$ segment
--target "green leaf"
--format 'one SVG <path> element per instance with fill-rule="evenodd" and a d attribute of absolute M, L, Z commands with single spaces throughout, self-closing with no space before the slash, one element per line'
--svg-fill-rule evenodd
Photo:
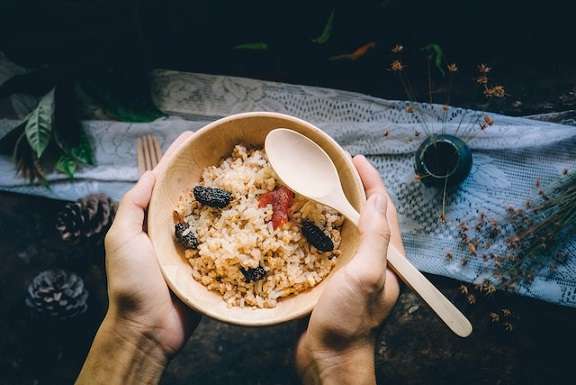
<path fill-rule="evenodd" d="M 268 50 L 269 47 L 267 43 L 263 42 L 251 42 L 253 43 L 248 43 L 240 44 L 235 46 L 234 49 L 245 50 Z"/>
<path fill-rule="evenodd" d="M 333 9 L 330 14 L 325 25 L 321 34 L 321 35 L 316 38 L 312 39 L 312 42 L 319 44 L 326 44 L 331 37 L 333 32 L 333 27 L 335 14 L 335 10 Z"/>
<path fill-rule="evenodd" d="M 41 99 L 35 110 L 33 110 L 27 118 L 25 129 L 27 140 L 34 152 L 37 158 L 39 159 L 47 148 L 50 141 L 53 127 L 55 102 L 54 104 L 54 89 L 53 89 Z"/>
<path fill-rule="evenodd" d="M 69 150 L 69 155 L 82 164 L 87 165 L 94 165 L 95 163 L 91 144 L 86 134 L 82 133 L 79 144 Z"/>
<path fill-rule="evenodd" d="M 428 58 L 432 61 L 439 72 L 444 76 L 445 74 L 443 63 L 444 63 L 444 56 L 442 48 L 437 44 L 432 43 L 423 48 L 424 51 L 428 52 Z"/>
<path fill-rule="evenodd" d="M 65 174 L 71 179 L 73 179 L 78 165 L 76 159 L 73 158 L 66 154 L 61 154 L 58 160 L 55 165 L 55 169 L 61 173 Z"/>

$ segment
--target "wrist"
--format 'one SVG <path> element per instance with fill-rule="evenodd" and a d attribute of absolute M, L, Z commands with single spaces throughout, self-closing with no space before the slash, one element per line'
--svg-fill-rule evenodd
<path fill-rule="evenodd" d="M 158 343 L 151 336 L 151 331 L 146 331 L 108 314 L 102 323 L 97 333 L 83 368 L 75 385 L 88 384 L 92 385 L 135 384 L 157 384 L 168 361 L 166 354 Z"/>
<path fill-rule="evenodd" d="M 169 355 L 157 339 L 157 331 L 155 328 L 137 323 L 125 318 L 120 318 L 112 314 L 108 313 L 102 323 L 97 336 L 101 334 L 109 338 L 113 338 L 119 345 L 125 346 L 129 345 L 133 347 L 134 352 L 138 352 L 145 353 L 148 360 L 159 366 L 165 367 L 169 360 Z"/>
<path fill-rule="evenodd" d="M 305 334 L 299 342 L 296 353 L 297 369 L 305 385 L 328 384 L 349 384 L 372 385 L 376 384 L 375 378 L 374 359 L 374 341 L 370 339 L 360 340 L 342 349 L 336 349 L 323 346 L 313 342 Z"/>

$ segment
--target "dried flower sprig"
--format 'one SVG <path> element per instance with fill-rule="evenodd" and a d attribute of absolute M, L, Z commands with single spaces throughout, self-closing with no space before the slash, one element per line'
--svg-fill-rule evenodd
<path fill-rule="evenodd" d="M 440 47 L 434 44 L 430 45 L 424 49 L 428 52 L 427 59 L 427 88 L 428 102 L 433 105 L 432 74 L 432 63 L 447 80 L 448 85 L 441 109 L 430 109 L 424 108 L 417 102 L 415 93 L 407 75 L 407 68 L 403 56 L 405 52 L 404 45 L 396 44 L 391 47 L 392 58 L 388 70 L 398 77 L 408 101 L 405 110 L 408 114 L 413 114 L 418 124 L 414 125 L 413 134 L 416 139 L 423 133 L 426 137 L 431 137 L 437 134 L 445 134 L 446 123 L 451 119 L 450 112 L 451 94 L 455 76 L 461 71 L 456 63 L 445 64 L 444 56 Z M 494 123 L 494 119 L 486 113 L 467 111 L 462 111 L 460 120 L 452 135 L 458 136 L 468 144 L 488 130 Z M 492 85 L 488 77 L 493 69 L 485 64 L 481 64 L 477 67 L 479 75 L 475 81 L 483 86 L 483 93 L 486 98 L 499 97 L 505 96 L 504 86 L 498 85 Z M 448 184 L 444 182 L 444 188 L 441 196 L 442 208 L 439 217 L 441 223 L 446 223 L 446 201 Z M 432 129 L 437 123 L 441 123 L 441 132 Z M 458 135 L 459 131 L 465 134 Z"/>
<path fill-rule="evenodd" d="M 508 258 L 505 268 L 523 283 L 531 282 L 535 274 L 546 267 L 554 270 L 558 264 L 564 263 L 567 256 L 561 251 L 565 241 L 576 235 L 576 172 L 572 172 L 561 179 L 547 189 L 542 188 L 539 180 L 535 183 L 540 198 L 538 204 L 531 203 L 529 209 L 508 209 L 515 231 L 507 240 L 510 252 L 517 258 Z"/>
<path fill-rule="evenodd" d="M 505 289 L 528 285 L 543 270 L 547 269 L 549 273 L 553 273 L 559 265 L 566 262 L 567 256 L 562 250 L 564 243 L 576 235 L 576 171 L 566 175 L 562 171 L 562 177 L 558 182 L 545 189 L 538 178 L 534 183 L 539 197 L 537 202 L 527 201 L 524 208 L 508 207 L 505 218 L 501 220 L 489 219 L 482 213 L 478 213 L 477 218 L 473 223 L 460 222 L 458 232 L 460 244 L 468 256 L 462 259 L 460 263 L 465 264 L 468 258 L 480 255 L 492 273 L 491 286 Z"/>
<path fill-rule="evenodd" d="M 486 280 L 477 284 L 460 284 L 457 288 L 458 297 L 455 300 L 463 302 L 462 306 L 470 307 L 473 306 L 478 311 L 486 312 L 484 318 L 488 327 L 508 333 L 513 331 L 519 318 L 516 311 L 512 311 L 507 303 L 507 295 L 494 296 L 496 289 L 489 281 Z"/>

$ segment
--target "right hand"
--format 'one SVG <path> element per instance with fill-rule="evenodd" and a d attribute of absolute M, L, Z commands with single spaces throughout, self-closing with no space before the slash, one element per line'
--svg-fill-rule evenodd
<path fill-rule="evenodd" d="M 361 212 L 360 229 L 362 240 L 357 253 L 351 261 L 336 272 L 327 284 L 311 316 L 307 330 L 300 340 L 297 350 L 296 359 L 298 369 L 306 383 L 343 383 L 366 384 L 375 383 L 374 368 L 374 346 L 378 328 L 391 311 L 399 295 L 399 286 L 395 275 L 387 269 L 386 259 L 389 242 L 403 252 L 396 210 L 388 195 L 378 171 L 362 156 L 356 156 L 353 160 L 366 190 L 367 201 Z"/>

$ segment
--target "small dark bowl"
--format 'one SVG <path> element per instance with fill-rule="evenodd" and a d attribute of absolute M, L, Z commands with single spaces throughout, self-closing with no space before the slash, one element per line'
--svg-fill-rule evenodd
<path fill-rule="evenodd" d="M 451 186 L 459 184 L 469 175 L 472 165 L 472 154 L 470 149 L 466 143 L 461 139 L 452 135 L 432 135 L 425 140 L 418 148 L 415 155 L 415 172 L 420 177 L 422 182 L 427 186 L 443 187 L 444 185 Z"/>

